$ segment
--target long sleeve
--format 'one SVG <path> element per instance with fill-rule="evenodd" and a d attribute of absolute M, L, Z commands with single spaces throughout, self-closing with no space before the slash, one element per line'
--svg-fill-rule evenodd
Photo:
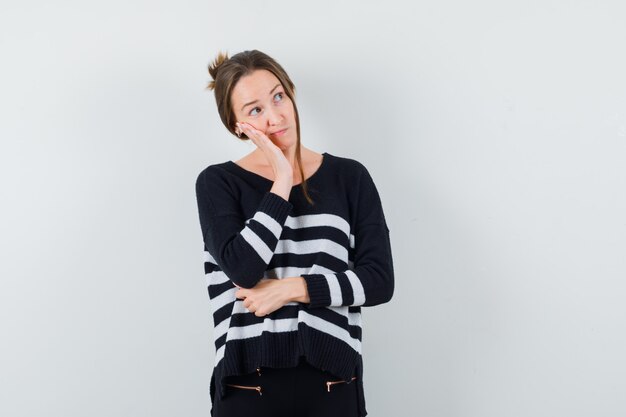
<path fill-rule="evenodd" d="M 388 302 L 392 298 L 394 290 L 394 273 L 389 232 L 384 215 L 380 197 L 375 185 L 367 169 L 363 165 L 357 189 L 357 196 L 354 202 L 357 206 L 355 211 L 357 220 L 354 229 L 354 239 L 355 251 L 353 268 L 335 273 L 315 274 L 308 274 L 300 275 L 305 279 L 310 300 L 306 308 L 313 308 L 329 306 L 373 306 Z"/>
<path fill-rule="evenodd" d="M 196 179 L 196 195 L 205 249 L 228 278 L 236 284 L 244 288 L 253 288 L 262 277 L 274 253 L 288 215 L 293 206 L 290 202 L 274 193 L 267 191 L 262 198 L 254 215 L 246 220 L 241 212 L 240 203 L 226 180 L 205 170 Z"/>

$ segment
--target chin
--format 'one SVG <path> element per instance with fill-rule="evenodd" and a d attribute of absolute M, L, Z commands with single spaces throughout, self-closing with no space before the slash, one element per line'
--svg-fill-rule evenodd
<path fill-rule="evenodd" d="M 285 150 L 293 146 L 296 146 L 297 142 L 295 139 L 291 140 L 286 138 L 282 138 L 278 140 L 272 140 L 273 143 L 282 150 Z M 283 140 L 286 139 L 288 140 Z"/>

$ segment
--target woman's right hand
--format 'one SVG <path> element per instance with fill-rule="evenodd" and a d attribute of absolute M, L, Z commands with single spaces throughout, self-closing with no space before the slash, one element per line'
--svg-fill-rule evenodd
<path fill-rule="evenodd" d="M 274 181 L 287 185 L 291 187 L 293 183 L 293 168 L 291 164 L 285 156 L 281 149 L 272 142 L 265 134 L 248 123 L 244 122 L 235 123 L 247 137 L 251 139 L 256 146 L 262 150 L 274 172 Z"/>

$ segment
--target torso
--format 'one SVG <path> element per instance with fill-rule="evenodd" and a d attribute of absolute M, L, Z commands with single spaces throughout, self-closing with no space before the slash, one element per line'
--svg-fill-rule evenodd
<path fill-rule="evenodd" d="M 272 167 L 265 160 L 260 163 L 254 152 L 253 152 L 234 162 L 241 167 L 256 174 L 266 178 L 269 180 L 274 181 L 274 173 Z M 313 151 L 302 149 L 302 162 L 305 178 L 309 178 L 314 173 L 315 173 L 322 163 L 323 155 Z M 298 185 L 301 183 L 299 170 L 294 170 L 294 179 L 293 186 Z"/>

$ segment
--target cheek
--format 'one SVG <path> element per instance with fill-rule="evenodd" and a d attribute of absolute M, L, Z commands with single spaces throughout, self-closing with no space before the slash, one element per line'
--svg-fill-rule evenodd
<path fill-rule="evenodd" d="M 258 129 L 260 128 L 256 125 L 260 122 L 259 121 L 258 119 L 251 118 L 253 117 L 242 116 L 242 117 L 236 120 L 239 122 L 244 122 L 249 125 L 256 129 Z"/>

